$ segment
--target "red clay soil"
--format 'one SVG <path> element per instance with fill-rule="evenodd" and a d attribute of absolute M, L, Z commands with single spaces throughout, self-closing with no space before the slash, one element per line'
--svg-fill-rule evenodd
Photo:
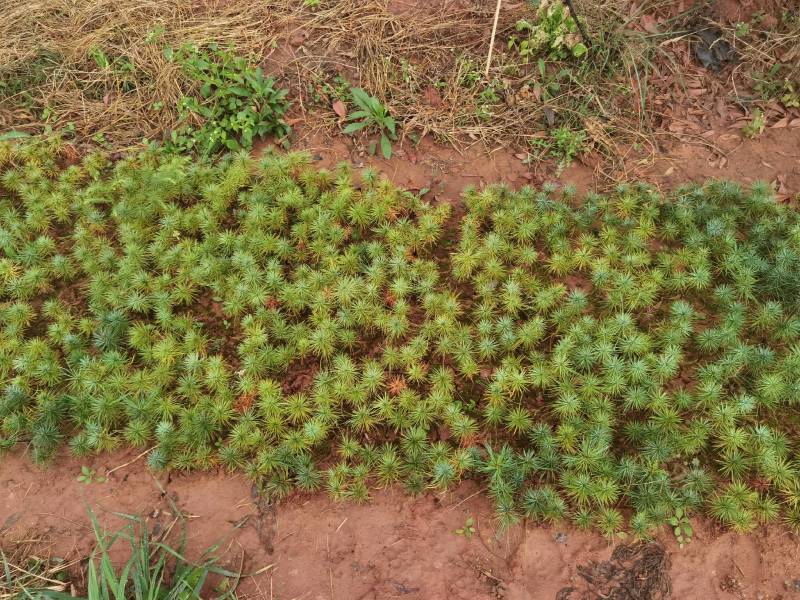
<path fill-rule="evenodd" d="M 496 538 L 491 519 L 491 506 L 473 483 L 465 483 L 451 493 L 411 498 L 395 488 L 374 493 L 371 501 L 363 505 L 334 503 L 323 494 L 309 496 L 295 495 L 276 506 L 267 506 L 251 496 L 251 487 L 243 477 L 222 472 L 179 474 L 157 479 L 139 461 L 114 471 L 107 482 L 86 485 L 75 480 L 83 463 L 101 473 L 136 458 L 134 452 L 105 455 L 90 461 L 61 456 L 45 471 L 33 465 L 21 451 L 6 455 L 0 464 L 0 532 L 7 551 L 14 541 L 35 538 L 43 541 L 40 553 L 72 559 L 88 556 L 94 544 L 86 509 L 91 508 L 103 523 L 116 528 L 121 522 L 112 512 L 142 515 L 157 533 L 171 522 L 172 507 L 162 491 L 188 516 L 188 555 L 194 556 L 217 543 L 223 566 L 250 573 L 272 564 L 262 574 L 242 580 L 239 597 L 288 600 L 377 600 L 386 598 L 476 600 L 504 598 L 510 600 L 553 599 L 561 589 L 576 581 L 578 565 L 610 558 L 614 545 L 599 535 L 580 532 L 565 524 L 519 526 Z M 746 537 L 722 531 L 698 522 L 692 543 L 680 550 L 668 531 L 658 536 L 671 555 L 673 599 L 788 599 L 800 596 L 794 587 L 800 577 L 800 542 L 778 526 L 760 529 Z M 476 520 L 476 533 L 470 540 L 454 533 L 470 516 Z"/>
<path fill-rule="evenodd" d="M 320 133 L 304 136 L 301 132 L 294 148 L 309 151 L 320 166 L 331 167 L 344 160 L 357 166 L 377 168 L 398 186 L 413 190 L 430 189 L 426 199 L 446 201 L 457 204 L 462 190 L 469 185 L 480 187 L 488 183 L 502 181 L 515 188 L 551 181 L 573 184 L 581 192 L 606 188 L 621 180 L 636 180 L 647 181 L 666 190 L 691 181 L 701 182 L 710 179 L 728 179 L 747 184 L 760 180 L 772 183 L 780 200 L 787 200 L 800 193 L 800 121 L 791 127 L 782 126 L 767 129 L 758 137 L 752 140 L 743 139 L 736 127 L 707 132 L 692 139 L 680 136 L 666 136 L 655 159 L 633 160 L 626 164 L 625 172 L 601 173 L 602 163 L 590 155 L 577 160 L 557 178 L 552 177 L 556 169 L 551 162 L 525 164 L 523 155 L 504 148 L 489 150 L 478 144 L 465 150 L 457 150 L 424 140 L 416 147 L 406 144 L 395 148 L 395 154 L 390 160 L 368 156 L 347 137 L 326 137 Z"/>

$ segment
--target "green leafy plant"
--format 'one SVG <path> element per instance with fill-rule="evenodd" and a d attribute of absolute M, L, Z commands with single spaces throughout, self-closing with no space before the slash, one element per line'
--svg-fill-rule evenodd
<path fill-rule="evenodd" d="M 283 138 L 289 134 L 289 128 L 284 119 L 289 104 L 287 100 L 288 90 L 276 87 L 275 79 L 265 76 L 261 68 L 252 66 L 250 60 L 212 43 L 201 47 L 185 45 L 176 50 L 168 47 L 164 51 L 166 57 L 180 66 L 197 85 L 197 95 L 186 95 L 179 101 L 180 125 L 173 130 L 166 144 L 168 150 L 178 152 L 193 151 L 205 156 L 223 150 L 250 149 L 255 138 L 270 135 Z"/>
<path fill-rule="evenodd" d="M 742 128 L 742 134 L 747 138 L 752 139 L 760 135 L 764 131 L 766 124 L 765 118 L 763 112 L 759 109 L 754 109 L 751 120 Z"/>
<path fill-rule="evenodd" d="M 531 146 L 537 151 L 536 155 L 537 159 L 550 158 L 557 160 L 557 173 L 560 173 L 573 162 L 574 158 L 582 152 L 586 144 L 586 131 L 573 129 L 566 125 L 562 125 L 549 130 L 547 138 L 537 138 L 531 141 Z"/>
<path fill-rule="evenodd" d="M 392 155 L 392 141 L 397 140 L 396 121 L 391 117 L 387 108 L 376 98 L 370 95 L 361 88 L 351 88 L 351 99 L 358 109 L 347 116 L 347 121 L 353 121 L 344 128 L 344 133 L 351 135 L 365 129 L 377 130 L 380 135 L 380 146 L 383 156 L 388 160 Z"/>
<path fill-rule="evenodd" d="M 89 55 L 97 67 L 99 69 L 113 75 L 121 89 L 125 92 L 131 92 L 136 89 L 135 68 L 133 63 L 130 57 L 123 55 L 109 55 L 102 47 L 94 46 L 89 50 Z"/>
<path fill-rule="evenodd" d="M 753 73 L 754 89 L 760 95 L 762 100 L 767 101 L 773 100 L 783 103 L 787 108 L 800 107 L 800 92 L 797 88 L 798 84 L 797 81 L 792 79 L 792 74 L 787 65 L 776 62 L 768 70 Z"/>
<path fill-rule="evenodd" d="M 517 51 L 525 62 L 541 56 L 547 56 L 557 59 L 561 59 L 571 56 L 575 58 L 581 58 L 587 54 L 588 49 L 582 41 L 575 21 L 570 15 L 564 3 L 557 0 L 542 0 L 538 4 L 535 21 L 524 19 L 517 21 L 515 28 L 517 33 L 511 36 L 508 43 L 508 47 Z"/>
<path fill-rule="evenodd" d="M 468 517 L 462 527 L 455 530 L 454 533 L 467 539 L 471 539 L 476 532 L 475 525 L 475 521 L 473 517 Z"/>
<path fill-rule="evenodd" d="M 668 520 L 668 524 L 672 527 L 675 537 L 681 548 L 682 548 L 687 544 L 691 543 L 693 534 L 693 529 L 689 520 L 682 507 L 676 507 L 673 515 Z"/>
<path fill-rule="evenodd" d="M 107 480 L 105 477 L 97 474 L 95 470 L 85 465 L 81 466 L 81 472 L 76 479 L 79 482 L 89 485 L 93 483 L 103 483 Z"/>

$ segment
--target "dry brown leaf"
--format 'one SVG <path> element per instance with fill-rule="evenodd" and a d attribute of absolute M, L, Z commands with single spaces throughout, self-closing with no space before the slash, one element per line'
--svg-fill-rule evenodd
<path fill-rule="evenodd" d="M 346 106 L 344 102 L 340 100 L 333 101 L 332 107 L 335 114 L 341 118 L 345 118 L 347 114 L 347 110 Z"/>

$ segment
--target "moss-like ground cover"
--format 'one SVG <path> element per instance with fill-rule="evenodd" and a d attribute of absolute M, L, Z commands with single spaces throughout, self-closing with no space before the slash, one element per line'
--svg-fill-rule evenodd
<path fill-rule="evenodd" d="M 0 145 L 0 436 L 4 448 L 27 442 L 36 460 L 47 461 L 64 442 L 78 455 L 130 445 L 146 448 L 152 469 L 224 467 L 243 470 L 273 497 L 325 487 L 335 498 L 367 499 L 371 487 L 401 482 L 413 492 L 446 488 L 467 477 L 485 481 L 502 526 L 521 518 L 562 519 L 612 534 L 624 529 L 644 536 L 682 511 L 704 511 L 740 531 L 777 518 L 800 527 L 800 479 L 797 460 L 800 379 L 800 213 L 774 202 L 766 185 L 746 189 L 720 182 L 678 190 L 667 198 L 644 186 L 624 185 L 608 196 L 590 195 L 578 202 L 567 190 L 492 187 L 465 191 L 466 216 L 453 226 L 448 204 L 433 205 L 366 172 L 316 170 L 304 155 L 231 156 L 218 163 L 146 153 L 113 163 L 100 154 L 71 165 L 57 141 Z"/>

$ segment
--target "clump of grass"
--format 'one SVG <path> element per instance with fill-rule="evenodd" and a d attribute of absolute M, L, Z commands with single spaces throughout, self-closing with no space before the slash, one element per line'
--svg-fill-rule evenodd
<path fill-rule="evenodd" d="M 3 555 L 4 579 L 0 586 L 0 593 L 9 598 L 35 598 L 45 600 L 66 600 L 72 598 L 87 600 L 110 600 L 159 598 L 166 600 L 189 600 L 207 597 L 211 577 L 218 577 L 222 583 L 215 586 L 217 600 L 236 597 L 235 590 L 241 575 L 220 567 L 214 554 L 216 547 L 208 548 L 197 562 L 184 558 L 185 530 L 181 532 L 179 546 L 175 547 L 151 535 L 147 523 L 139 517 L 117 513 L 126 523 L 122 529 L 112 532 L 104 530 L 91 510 L 90 515 L 96 546 L 88 560 L 82 579 L 85 583 L 85 596 L 76 596 L 74 584 L 69 594 L 67 588 L 65 565 L 47 569 L 41 559 L 26 557 L 27 568 L 15 565 Z M 112 550 L 118 558 L 120 544 L 128 545 L 122 552 L 126 561 L 121 564 L 111 556 Z"/>
<path fill-rule="evenodd" d="M 24 543 L 10 544 L 11 548 L 0 549 L 0 598 L 7 599 L 26 598 L 26 592 L 31 592 L 35 590 L 34 595 L 45 597 L 50 594 L 64 593 L 69 587 L 69 568 L 73 566 L 60 559 L 49 557 L 41 557 L 34 549 L 31 541 Z"/>
<path fill-rule="evenodd" d="M 794 528 L 800 521 L 800 481 L 795 458 L 800 382 L 800 213 L 774 201 L 767 184 L 745 189 L 725 181 L 681 188 L 666 199 L 647 186 L 621 184 L 610 196 L 590 195 L 578 203 L 570 189 L 467 189 L 457 248 L 447 251 L 442 240 L 450 205 L 432 205 L 364 170 L 357 184 L 348 167 L 315 171 L 305 155 L 230 156 L 217 163 L 145 152 L 113 164 L 100 153 L 64 168 L 57 141 L 0 146 L 0 315 L 0 376 L 5 383 L 0 400 L 1 445 L 28 444 L 36 460 L 45 461 L 65 442 L 77 456 L 125 445 L 151 447 L 147 460 L 153 469 L 229 468 L 243 470 L 266 494 L 278 499 L 298 490 L 326 489 L 335 499 L 366 500 L 372 487 L 401 483 L 411 492 L 447 489 L 466 477 L 485 481 L 503 527 L 521 518 L 570 520 L 612 536 L 629 525 L 642 538 L 674 516 L 703 511 L 738 531 L 783 517 Z"/>

